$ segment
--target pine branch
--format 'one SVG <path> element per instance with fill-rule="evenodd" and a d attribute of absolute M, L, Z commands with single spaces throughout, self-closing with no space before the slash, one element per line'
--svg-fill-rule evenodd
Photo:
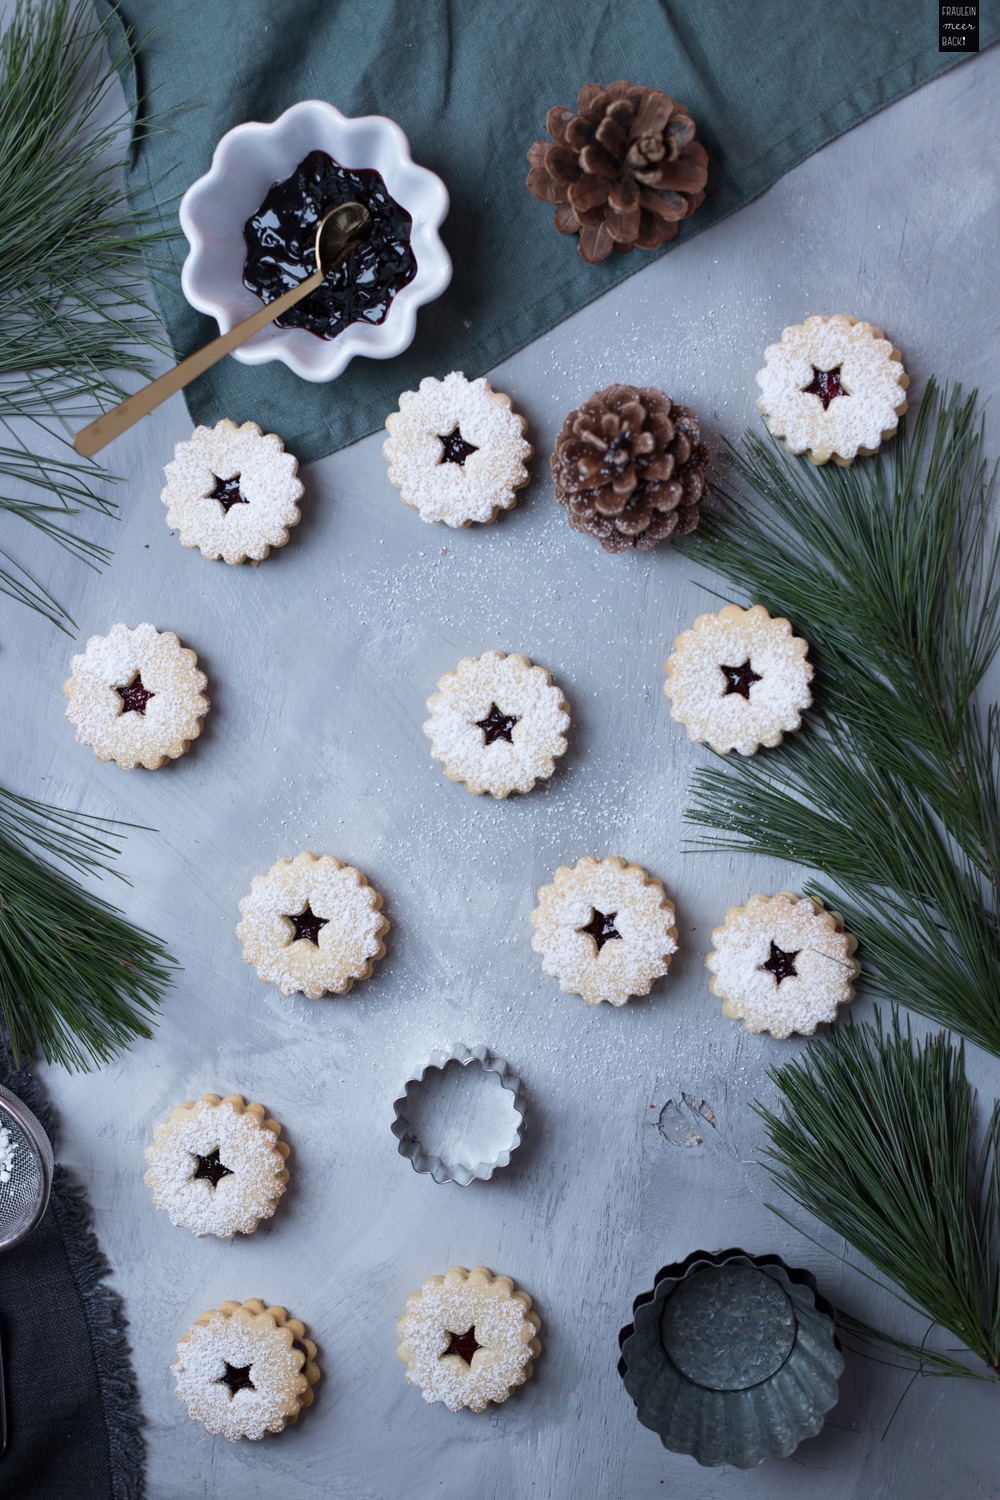
<path fill-rule="evenodd" d="M 66 524 L 82 507 L 114 514 L 117 508 L 97 487 L 110 477 L 96 464 L 76 458 L 62 423 L 96 402 L 110 404 L 123 394 L 114 370 L 149 374 L 148 349 L 163 344 L 142 270 L 140 247 L 161 237 L 146 224 L 136 226 L 115 173 L 126 148 L 131 121 L 127 111 L 115 116 L 107 104 L 127 42 L 107 57 L 108 30 L 96 27 L 88 0 L 18 0 L 0 40 L 0 384 L 0 421 L 8 438 L 0 448 L 0 512 L 27 522 L 90 566 L 101 567 L 111 553 Z M 68 633 L 73 620 L 45 587 L 4 549 L 0 566 L 0 591 L 38 611 Z"/>
<path fill-rule="evenodd" d="M 847 468 L 815 468 L 752 434 L 731 458 L 741 493 L 723 492 L 692 550 L 773 612 L 789 616 L 817 665 L 816 708 L 806 729 L 773 753 L 696 772 L 687 820 L 707 830 L 699 845 L 771 854 L 815 869 L 824 879 L 809 891 L 840 909 L 863 946 L 867 976 L 882 994 L 954 1029 L 1000 1056 L 1000 930 L 995 899 L 1000 877 L 1000 716 L 995 705 L 981 715 L 975 695 L 1000 642 L 1000 539 L 990 526 L 994 477 L 983 461 L 975 395 L 963 400 L 955 389 L 940 396 L 931 382 L 912 427 L 896 438 L 889 452 Z"/>
<path fill-rule="evenodd" d="M 80 1070 L 109 1060 L 138 1037 L 149 1037 L 161 997 L 176 965 L 158 939 L 132 926 L 109 904 L 88 894 L 75 880 L 55 870 L 36 855 L 39 849 L 81 873 L 109 871 L 122 836 L 114 830 L 128 826 L 32 801 L 0 788 L 0 1049 L 15 1068 L 39 1052 L 49 1061 Z"/>
<path fill-rule="evenodd" d="M 1000 1369 L 1000 1104 L 995 1104 L 981 1146 L 975 1140 L 975 1095 L 965 1073 L 963 1049 L 941 1032 L 915 1044 L 894 1011 L 891 1026 L 854 1025 L 829 1032 L 799 1058 L 769 1072 L 780 1096 L 780 1115 L 756 1103 L 770 1142 L 763 1164 L 792 1200 L 865 1256 L 903 1304 L 952 1334 L 988 1368 L 971 1370 L 949 1356 L 879 1331 L 856 1319 L 839 1315 L 848 1333 L 879 1344 L 898 1357 L 887 1361 L 926 1373 L 996 1378 Z"/>

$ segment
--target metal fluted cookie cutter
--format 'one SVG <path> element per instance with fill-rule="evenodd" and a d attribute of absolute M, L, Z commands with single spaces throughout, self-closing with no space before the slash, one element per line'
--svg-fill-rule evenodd
<path fill-rule="evenodd" d="M 488 1180 L 497 1169 L 506 1167 L 522 1139 L 525 1126 L 525 1098 L 521 1081 L 506 1061 L 481 1044 L 473 1048 L 458 1043 L 433 1052 L 422 1068 L 407 1081 L 403 1093 L 395 1100 L 392 1130 L 398 1141 L 398 1149 L 418 1173 L 429 1173 L 436 1183 L 455 1182 L 464 1187 L 474 1180 Z"/>

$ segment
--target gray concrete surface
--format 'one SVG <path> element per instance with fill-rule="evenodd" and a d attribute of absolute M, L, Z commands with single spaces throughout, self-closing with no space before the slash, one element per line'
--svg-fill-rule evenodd
<path fill-rule="evenodd" d="M 529 418 L 539 458 L 521 505 L 493 527 L 456 532 L 422 524 L 388 484 L 377 435 L 309 469 L 303 519 L 288 547 L 255 570 L 207 562 L 168 533 L 159 496 L 162 467 L 191 426 L 178 397 L 113 450 L 123 518 L 102 530 L 116 557 L 103 577 L 45 558 L 85 637 L 120 620 L 173 629 L 201 655 L 213 702 L 205 734 L 185 759 L 156 773 L 119 771 L 76 744 L 59 691 L 73 646 L 39 619 L 6 605 L 0 665 L 4 780 L 33 795 L 154 826 L 130 836 L 122 864 L 133 889 L 108 889 L 135 919 L 163 935 L 183 965 L 155 1038 L 98 1075 L 45 1074 L 63 1121 L 61 1157 L 88 1188 L 100 1238 L 126 1301 L 146 1418 L 152 1500 L 397 1500 L 530 1500 L 914 1500 L 997 1496 L 997 1390 L 968 1383 L 918 1381 L 887 1430 L 905 1378 L 851 1357 L 840 1402 L 820 1437 L 756 1471 L 702 1470 L 638 1426 L 615 1369 L 617 1332 L 659 1266 L 696 1248 L 739 1245 L 813 1267 L 827 1295 L 913 1331 L 886 1296 L 770 1214 L 751 1099 L 770 1097 L 764 1070 L 802 1046 L 746 1036 L 708 993 L 702 962 L 709 931 L 731 903 L 797 882 L 789 867 L 682 852 L 681 811 L 690 774 L 706 757 L 669 718 L 661 667 L 675 634 L 711 602 L 703 580 L 676 554 L 613 558 L 571 532 L 552 498 L 545 459 L 566 410 L 611 379 L 655 383 L 702 412 L 713 440 L 756 422 L 753 379 L 764 345 L 812 311 L 849 311 L 880 323 L 903 350 L 917 389 L 932 371 L 990 394 L 990 445 L 998 452 L 996 298 L 1000 51 L 994 49 L 825 148 L 746 210 L 639 274 L 496 370 L 494 380 Z M 649 999 L 593 1012 L 544 976 L 528 942 L 534 892 L 556 866 L 585 854 L 619 852 L 661 876 L 678 907 L 682 950 Z M 341 1000 L 283 999 L 240 961 L 236 905 L 255 874 L 305 846 L 356 863 L 384 894 L 393 929 L 376 976 Z M 272 1223 L 237 1243 L 199 1242 L 154 1210 L 142 1180 L 144 1144 L 172 1105 L 208 1090 L 245 1092 L 277 1114 L 292 1146 L 292 1184 Z M 573 705 L 572 746 L 551 783 L 507 804 L 474 797 L 444 779 L 421 732 L 425 700 L 442 671 L 489 647 L 523 651 L 552 670 Z M 408 1294 L 433 1272 L 481 1262 L 511 1275 L 536 1298 L 546 1346 L 534 1379 L 503 1407 L 478 1416 L 425 1405 L 396 1360 L 395 1321 Z M 209 1438 L 174 1398 L 169 1367 L 177 1338 L 203 1308 L 259 1294 L 305 1318 L 320 1347 L 324 1381 L 296 1430 L 254 1445 Z M 458 1039 L 489 1044 L 522 1072 L 532 1103 L 526 1142 L 509 1169 L 487 1184 L 438 1187 L 399 1158 L 389 1129 L 395 1092 L 431 1048 Z M 987 1098 L 1000 1092 L 1000 1064 L 972 1051 L 969 1068 Z M 688 1147 L 685 1098 L 715 1111 Z"/>

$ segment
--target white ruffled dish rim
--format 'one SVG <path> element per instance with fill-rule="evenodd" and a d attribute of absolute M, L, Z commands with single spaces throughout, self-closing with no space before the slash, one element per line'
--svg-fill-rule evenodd
<path fill-rule="evenodd" d="M 381 174 L 388 192 L 412 217 L 411 245 L 418 265 L 414 279 L 396 293 L 383 324 L 354 323 L 330 341 L 302 329 L 265 328 L 232 355 L 249 366 L 279 360 L 307 381 L 324 382 L 336 378 L 356 355 L 385 360 L 403 352 L 414 339 L 417 308 L 441 295 L 451 280 L 452 265 L 438 232 L 450 204 L 447 189 L 434 173 L 413 163 L 407 138 L 396 122 L 381 116 L 347 117 L 326 101 L 308 100 L 293 105 L 272 123 L 248 122 L 234 127 L 218 142 L 209 171 L 190 186 L 180 202 L 179 219 L 190 248 L 181 273 L 182 293 L 193 307 L 215 319 L 222 334 L 261 308 L 261 300 L 242 283 L 246 252 L 242 226 L 256 211 L 273 184 L 290 176 L 309 151 L 324 150 L 348 170 L 373 169 Z"/>

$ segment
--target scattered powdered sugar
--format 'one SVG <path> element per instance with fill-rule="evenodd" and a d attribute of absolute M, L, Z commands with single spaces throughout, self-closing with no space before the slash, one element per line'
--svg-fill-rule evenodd
<path fill-rule="evenodd" d="M 765 367 L 755 377 L 763 392 L 757 403 L 772 433 L 783 438 L 792 453 L 806 452 L 815 463 L 824 463 L 833 456 L 849 464 L 860 452 L 872 452 L 897 429 L 899 415 L 905 410 L 907 378 L 897 350 L 871 324 L 840 314 L 831 317 L 817 316 L 783 330 L 780 342 L 765 349 Z M 821 397 L 806 390 L 817 372 L 838 370 L 846 394 L 834 397 L 825 409 Z"/>
<path fill-rule="evenodd" d="M 242 1096 L 210 1096 L 179 1106 L 158 1128 L 144 1155 L 150 1167 L 145 1176 L 156 1207 L 166 1211 L 174 1225 L 188 1229 L 198 1236 L 214 1235 L 227 1240 L 237 1233 L 251 1234 L 262 1219 L 272 1216 L 289 1177 L 285 1164 L 288 1148 L 278 1141 L 279 1125 L 265 1119 L 262 1105 L 245 1105 Z M 194 1177 L 198 1157 L 209 1158 L 217 1153 L 220 1164 L 230 1170 L 214 1187 L 206 1177 Z"/>
<path fill-rule="evenodd" d="M 390 925 L 381 912 L 382 898 L 359 871 L 331 856 L 318 857 L 305 850 L 293 860 L 280 859 L 270 871 L 253 879 L 250 893 L 239 902 L 242 919 L 235 930 L 244 945 L 243 958 L 255 966 L 262 981 L 275 984 L 285 996 L 301 992 L 313 1000 L 326 993 L 345 994 L 355 980 L 369 977 L 374 961 L 384 955 L 383 937 Z M 326 924 L 319 929 L 316 943 L 305 937 L 296 939 L 291 916 L 303 914 L 307 907 Z"/>
<path fill-rule="evenodd" d="M 441 381 L 429 376 L 422 380 L 417 392 L 405 392 L 399 397 L 400 409 L 385 420 L 389 434 L 382 451 L 389 464 L 389 481 L 399 489 L 404 503 L 417 510 L 425 522 L 441 521 L 454 528 L 493 521 L 499 509 L 510 509 L 516 502 L 516 492 L 529 481 L 525 463 L 534 450 L 524 437 L 526 422 L 513 411 L 509 396 L 494 392 L 483 377 L 469 382 L 463 374 L 454 371 Z M 459 462 L 444 462 L 442 438 L 454 432 L 476 450 Z"/>
<path fill-rule="evenodd" d="M 5 1184 L 9 1182 L 13 1171 L 14 1159 L 18 1146 L 7 1127 L 0 1125 L 0 1183 Z"/>
<path fill-rule="evenodd" d="M 443 676 L 427 704 L 432 716 L 422 727 L 432 742 L 431 757 L 444 763 L 445 771 L 450 780 L 462 781 L 473 794 L 489 793 L 499 799 L 513 792 L 528 792 L 538 779 L 552 776 L 555 759 L 565 753 L 570 720 L 566 701 L 546 670 L 531 663 L 526 657 L 493 650 L 478 658 L 464 658 L 455 670 Z M 511 740 L 499 736 L 490 743 L 478 722 L 486 719 L 494 705 L 501 715 L 518 720 L 510 730 Z"/>
<path fill-rule="evenodd" d="M 234 564 L 266 558 L 271 548 L 287 544 L 289 528 L 301 519 L 297 502 L 305 491 L 297 475 L 297 460 L 285 450 L 281 439 L 273 434 L 265 435 L 255 422 L 238 425 L 226 418 L 213 428 L 198 425 L 191 439 L 177 443 L 174 458 L 165 468 L 167 483 L 160 496 L 167 508 L 167 525 L 177 529 L 182 546 L 199 548 L 204 557 Z M 211 496 L 218 480 L 238 479 L 240 494 L 246 503 L 223 504 Z"/>
<path fill-rule="evenodd" d="M 141 764 L 151 770 L 182 754 L 201 731 L 201 719 L 209 709 L 205 674 L 198 670 L 196 652 L 181 645 L 175 633 L 158 631 L 148 621 L 132 629 L 120 623 L 113 626 L 107 636 L 91 636 L 84 652 L 71 658 L 72 677 L 61 688 L 69 701 L 65 717 L 75 726 L 78 742 L 92 746 L 101 761 L 113 760 L 126 770 Z M 127 710 L 117 689 L 130 686 L 138 679 L 150 695 L 143 712 Z"/>
<path fill-rule="evenodd" d="M 665 974 L 678 944 L 674 905 L 667 899 L 662 885 L 639 866 L 629 866 L 617 855 L 599 861 L 587 855 L 573 867 L 559 867 L 551 883 L 538 890 L 539 906 L 532 912 L 532 948 L 542 956 L 544 972 L 559 980 L 563 992 L 581 995 L 590 1005 L 606 1001 L 618 1007 L 630 998 L 647 994 L 655 980 Z M 613 918 L 618 937 L 605 941 L 599 950 L 594 936 L 583 930 L 597 913 Z"/>
<path fill-rule="evenodd" d="M 178 1358 L 173 1365 L 178 1397 L 184 1401 L 192 1418 L 202 1422 L 210 1434 L 224 1433 L 231 1441 L 244 1437 L 257 1441 L 267 1432 L 280 1432 L 312 1398 L 304 1368 L 306 1355 L 293 1347 L 293 1329 L 277 1323 L 272 1310 L 251 1312 L 251 1306 L 228 1303 L 201 1316 L 177 1345 Z M 227 1364 L 236 1370 L 248 1369 L 253 1386 L 232 1392 L 225 1379 Z"/>
<path fill-rule="evenodd" d="M 407 1299 L 406 1310 L 398 1322 L 399 1357 L 407 1363 L 407 1380 L 420 1388 L 427 1402 L 442 1402 L 453 1412 L 465 1407 L 481 1412 L 489 1402 L 501 1403 L 531 1375 L 533 1357 L 539 1353 L 537 1316 L 530 1313 L 531 1299 L 525 1292 L 515 1292 L 510 1277 L 494 1277 L 482 1266 L 470 1272 L 456 1266 L 444 1276 L 434 1276 Z M 452 1333 L 461 1334 L 471 1329 L 479 1346 L 469 1364 L 457 1354 L 446 1355 Z"/>
<path fill-rule="evenodd" d="M 786 1038 L 793 1032 L 811 1036 L 820 1022 L 834 1021 L 838 1007 L 854 997 L 853 982 L 861 968 L 854 956 L 858 941 L 843 930 L 842 918 L 813 901 L 784 892 L 772 898 L 756 894 L 746 906 L 730 908 L 723 926 L 712 931 L 713 949 L 704 960 L 711 973 L 710 989 L 724 1001 L 723 1010 L 729 1017 L 742 1020 L 747 1032 L 769 1031 L 775 1038 Z M 794 965 L 795 973 L 779 979 L 763 965 L 773 959 L 772 944 Z"/>
<path fill-rule="evenodd" d="M 772 747 L 781 743 L 784 733 L 800 728 L 802 711 L 810 706 L 813 669 L 807 658 L 808 642 L 794 635 L 788 619 L 774 618 L 760 605 L 747 610 L 730 604 L 716 614 L 704 614 L 695 619 L 694 626 L 677 637 L 674 654 L 667 660 L 664 693 L 672 702 L 671 718 L 684 724 L 691 740 L 709 744 L 716 752 L 753 755 L 761 745 Z M 724 667 L 739 669 L 747 663 L 758 680 L 749 683 L 747 698 L 739 691 L 730 691 Z"/>

